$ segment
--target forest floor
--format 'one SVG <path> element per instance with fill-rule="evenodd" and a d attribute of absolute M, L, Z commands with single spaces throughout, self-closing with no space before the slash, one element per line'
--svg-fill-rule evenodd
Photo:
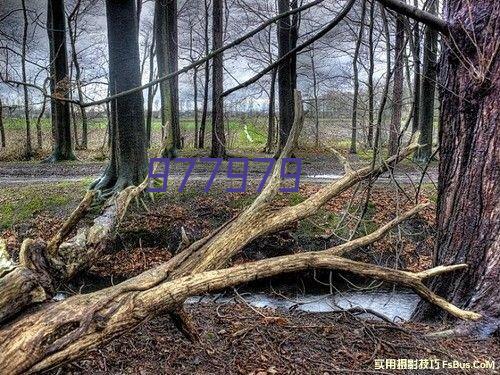
<path fill-rule="evenodd" d="M 286 374 L 426 373 L 439 374 L 457 373 L 492 374 L 499 370 L 485 369 L 442 369 L 444 361 L 466 362 L 470 365 L 495 361 L 498 369 L 500 348 L 498 337 L 482 340 L 458 338 L 431 340 L 423 334 L 445 329 L 447 325 L 430 325 L 369 320 L 352 312 L 305 312 L 298 309 L 273 309 L 253 306 L 237 297 L 235 303 L 222 301 L 203 303 L 188 303 L 186 307 L 200 336 L 200 342 L 190 343 L 173 326 L 167 316 L 160 315 L 142 323 L 136 329 L 89 353 L 80 359 L 53 370 L 53 374 Z M 191 241 L 202 237 L 249 205 L 255 197 L 256 182 L 250 182 L 247 193 L 225 193 L 228 181 L 220 179 L 209 193 L 203 193 L 204 182 L 194 181 L 180 194 L 172 186 L 167 193 L 156 194 L 154 203 L 147 201 L 149 212 L 137 206 L 132 206 L 117 234 L 95 266 L 58 291 L 58 298 L 91 291 L 114 284 L 168 260 L 179 249 L 182 227 Z M 330 202 L 315 215 L 278 233 L 266 236 L 249 244 L 232 262 L 239 263 L 280 255 L 308 251 L 321 250 L 345 241 L 355 229 L 355 236 L 369 233 L 401 212 L 413 206 L 415 202 L 435 202 L 435 186 L 425 182 L 416 198 L 416 186 L 410 183 L 389 182 L 374 186 L 365 217 L 357 226 L 366 186 L 349 190 Z M 25 237 L 49 239 L 80 200 L 93 175 L 102 167 L 99 163 L 86 170 L 67 168 L 67 176 L 75 173 L 84 180 L 9 184 L 0 188 L 0 234 L 7 239 L 9 251 L 16 257 L 15 251 Z M 381 241 L 348 254 L 348 258 L 416 271 L 430 267 L 434 240 L 434 206 L 403 223 Z M 380 285 L 345 274 L 341 275 L 309 271 L 242 286 L 225 292 L 233 297 L 258 292 L 269 292 L 270 284 L 274 293 L 291 298 L 301 293 L 329 294 L 352 289 L 392 289 L 392 285 Z M 274 205 L 297 204 L 320 188 L 320 184 L 302 180 L 299 193 L 279 194 Z M 400 366 L 420 366 L 421 370 L 397 370 L 397 359 Z M 51 167 L 28 163 L 29 172 Z M 422 369 L 431 365 L 440 367 L 433 370 Z M 7 170 L 3 164 L 0 174 Z"/>
<path fill-rule="evenodd" d="M 253 308 L 243 303 L 222 305 L 208 304 L 187 306 L 187 310 L 200 337 L 200 342 L 191 343 L 180 334 L 172 324 L 168 316 L 163 315 L 143 323 L 131 332 L 127 333 L 103 347 L 93 351 L 81 359 L 51 372 L 53 374 L 217 374 L 246 374 L 250 375 L 285 374 L 489 374 L 499 373 L 492 369 L 443 369 L 443 361 L 467 363 L 471 366 L 495 362 L 496 367 L 500 359 L 499 339 L 480 340 L 459 338 L 431 340 L 423 335 L 445 328 L 441 326 L 406 323 L 397 325 L 379 321 L 365 320 L 349 313 L 306 313 Z"/>

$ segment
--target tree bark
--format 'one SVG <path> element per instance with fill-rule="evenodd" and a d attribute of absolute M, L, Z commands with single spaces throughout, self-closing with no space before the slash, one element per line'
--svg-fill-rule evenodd
<path fill-rule="evenodd" d="M 223 92 L 223 53 L 213 57 L 212 71 L 212 131 L 211 158 L 224 158 L 226 155 L 226 141 L 224 127 L 224 106 L 222 94 Z M 224 30 L 223 19 L 223 15 L 224 7 L 223 0 L 213 0 L 213 24 L 212 26 L 213 32 L 212 50 L 220 49 L 223 45 L 223 34 Z"/>
<path fill-rule="evenodd" d="M 291 130 L 294 115 L 293 112 L 293 92 L 292 63 L 291 59 L 287 59 L 278 66 L 278 90 L 279 112 L 279 139 L 277 155 L 281 154 L 281 151 L 286 143 Z M 290 16 L 281 18 L 278 22 L 277 30 L 278 48 L 278 59 L 284 56 L 291 50 L 290 38 L 291 26 Z M 290 10 L 290 4 L 289 0 L 278 0 L 278 13 L 284 13 Z"/>
<path fill-rule="evenodd" d="M 64 4 L 64 0 L 48 0 L 47 27 L 51 56 L 50 72 L 51 74 L 51 93 L 53 97 L 59 97 L 64 99 L 68 99 L 69 90 L 70 84 L 69 80 L 67 56 L 66 35 L 66 20 Z M 47 162 L 54 162 L 75 159 L 72 146 L 70 106 L 69 101 L 51 100 L 53 139 L 53 150 L 51 156 L 44 160 Z"/>
<path fill-rule="evenodd" d="M 3 104 L 1 98 L 0 99 L 0 142 L 1 146 L 5 148 L 6 147 L 6 143 L 5 132 L 3 121 Z"/>
<path fill-rule="evenodd" d="M 204 148 L 205 138 L 205 134 L 207 115 L 208 109 L 210 73 L 210 64 L 208 59 L 204 65 L 204 83 L 203 104 L 199 135 L 198 143 L 197 148 Z M 209 36 L 209 7 L 210 3 L 208 0 L 204 0 L 205 17 L 204 18 L 204 32 L 205 54 L 208 55 L 210 51 Z"/>
<path fill-rule="evenodd" d="M 177 20 L 177 1 L 173 0 L 157 0 L 157 22 L 156 27 L 157 35 L 156 40 L 157 50 L 156 48 L 158 70 L 160 77 L 169 74 L 178 70 L 178 43 Z M 181 148 L 181 136 L 179 118 L 179 109 L 178 76 L 176 76 L 160 83 L 162 124 L 167 142 L 167 149 L 174 150 Z"/>
<path fill-rule="evenodd" d="M 301 15 L 300 13 L 294 13 L 291 18 L 291 27 L 289 36 L 290 38 L 290 49 L 293 50 L 297 45 L 299 34 L 299 27 Z M 297 55 L 295 52 L 290 59 L 290 69 L 292 92 L 292 100 L 293 98 L 293 93 L 297 86 Z M 290 0 L 290 9 L 292 10 L 298 8 L 298 0 Z M 291 109 L 293 110 L 293 105 Z M 293 118 L 293 111 L 292 115 Z"/>
<path fill-rule="evenodd" d="M 413 110 L 412 131 L 412 135 L 419 129 L 420 115 L 420 95 L 421 73 L 420 48 L 421 44 L 420 29 L 418 21 L 415 21 L 413 33 L 413 51 L 412 49 L 413 57 L 414 68 L 413 95 Z M 414 6 L 418 6 L 418 0 L 414 0 Z"/>
<path fill-rule="evenodd" d="M 389 132 L 388 151 L 388 155 L 392 155 L 396 154 L 399 146 L 399 136 L 401 125 L 402 105 L 404 74 L 404 21 L 401 15 L 397 15 L 396 18 L 395 55 L 393 88 L 392 103 L 392 112 Z"/>
<path fill-rule="evenodd" d="M 363 36 L 366 8 L 366 2 L 362 2 L 361 9 L 360 25 L 357 38 L 356 45 L 353 58 L 353 79 L 354 85 L 353 100 L 352 115 L 351 136 L 350 153 L 355 154 L 357 153 L 356 142 L 357 144 L 357 115 L 358 107 L 359 85 L 358 59 Z"/>
<path fill-rule="evenodd" d="M 311 48 L 311 71 L 313 82 L 313 90 L 314 110 L 315 132 L 315 147 L 319 147 L 319 109 L 318 88 L 317 75 L 315 61 L 315 54 L 314 43 Z"/>
<path fill-rule="evenodd" d="M 271 80 L 269 90 L 268 116 L 268 128 L 266 145 L 264 151 L 271 154 L 275 144 L 276 132 L 275 109 L 276 84 L 277 69 L 273 69 L 271 73 Z"/>
<path fill-rule="evenodd" d="M 430 285 L 437 294 L 450 296 L 453 303 L 464 308 L 474 308 L 486 317 L 480 332 L 486 334 L 498 331 L 500 319 L 500 207 L 500 170 L 497 165 L 500 158 L 500 131 L 499 127 L 500 113 L 500 59 L 498 53 L 498 44 L 492 42 L 500 32 L 500 3 L 483 0 L 475 1 L 473 6 L 466 0 L 445 2 L 445 15 L 451 25 L 455 25 L 452 30 L 455 45 L 449 41 L 443 44 L 440 65 L 439 90 L 441 106 L 439 135 L 440 153 L 439 178 L 437 210 L 437 240 L 434 264 L 446 264 L 463 259 L 470 265 L 464 274 L 451 274 L 441 280 L 434 280 Z M 422 304 L 416 314 L 417 319 L 444 315 L 432 307 Z"/>
<path fill-rule="evenodd" d="M 27 85 L 23 85 L 24 101 L 24 110 L 26 130 L 26 141 L 25 158 L 30 159 L 32 155 L 31 132 L 30 122 L 29 103 L 29 94 Z M 23 32 L 22 43 L 21 62 L 22 78 L 23 82 L 27 83 L 26 64 L 26 57 L 27 41 L 28 25 L 27 10 L 25 0 L 22 0 L 23 22 Z"/>
<path fill-rule="evenodd" d="M 136 92 L 113 100 L 110 107 L 111 123 L 110 131 L 111 147 L 111 157 L 105 172 L 102 177 L 92 184 L 92 188 L 102 190 L 111 189 L 115 191 L 119 191 L 130 185 L 137 185 L 144 180 L 147 170 L 146 138 L 144 124 L 144 118 L 143 97 L 141 92 Z M 109 73 L 110 91 L 112 95 L 141 85 L 139 50 L 136 21 L 136 2 L 132 0 L 106 0 L 106 8 L 109 54 Z"/>
<path fill-rule="evenodd" d="M 374 64 L 374 46 L 373 37 L 375 17 L 375 9 L 376 7 L 375 0 L 371 0 L 370 5 L 370 14 L 369 18 L 370 20 L 369 24 L 368 41 L 369 66 L 368 71 L 368 122 L 367 143 L 369 148 L 373 148 L 373 139 L 374 117 L 374 83 L 373 79 L 375 62 Z"/>
<path fill-rule="evenodd" d="M 40 139 L 36 142 L 40 142 L 40 149 L 43 146 L 41 126 L 41 122 L 46 111 L 47 105 L 47 98 L 44 97 L 42 100 L 42 106 L 38 115 L 36 122 L 37 134 L 37 138 L 39 138 Z M 44 82 L 43 88 L 45 90 L 48 83 L 50 83 L 50 77 L 47 77 Z"/>
<path fill-rule="evenodd" d="M 437 71 L 438 32 L 432 28 L 427 26 L 424 35 L 424 45 L 423 64 L 421 86 L 420 118 L 419 122 L 420 138 L 420 142 L 423 146 L 414 156 L 415 161 L 422 163 L 427 163 L 432 155 L 433 133 L 435 94 Z M 429 11 L 434 14 L 437 14 L 438 4 L 438 0 L 431 0 L 429 7 Z"/>
<path fill-rule="evenodd" d="M 68 17 L 68 29 L 70 37 L 70 41 L 72 62 L 75 69 L 75 81 L 77 89 L 78 97 L 79 102 L 84 103 L 84 98 L 81 79 L 81 68 L 76 48 L 77 36 L 78 18 L 80 9 L 81 0 L 78 0 L 72 12 Z M 82 130 L 81 141 L 79 147 L 85 150 L 88 148 L 88 121 L 86 109 L 81 105 L 79 106 L 82 124 Z M 78 144 L 77 137 L 75 131 L 75 144 Z M 74 26 L 73 28 L 72 22 L 74 22 Z"/>
<path fill-rule="evenodd" d="M 147 96 L 146 126 L 146 136 L 147 148 L 149 148 L 151 144 L 152 129 L 153 107 L 153 102 L 158 86 L 158 85 L 152 87 L 148 87 Z M 149 48 L 149 74 L 148 81 L 150 82 L 154 79 L 155 75 L 155 71 L 154 62 L 156 51 L 156 37 L 157 19 L 158 13 L 155 8 L 153 20 L 153 30 L 151 38 L 151 44 Z M 155 2 L 155 7 L 158 5 Z"/>
<path fill-rule="evenodd" d="M 194 147 L 197 148 L 197 143 L 199 136 L 199 127 L 198 94 L 198 68 L 196 67 L 193 71 L 193 101 L 194 123 L 195 127 L 194 132 Z"/>

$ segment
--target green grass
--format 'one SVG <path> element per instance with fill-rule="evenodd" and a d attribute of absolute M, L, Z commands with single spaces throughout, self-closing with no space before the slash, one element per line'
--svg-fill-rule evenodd
<path fill-rule="evenodd" d="M 80 182 L 64 182 L 45 184 L 38 184 L 34 186 L 3 187 L 0 199 L 0 229 L 7 229 L 18 223 L 24 222 L 34 217 L 38 214 L 48 212 L 53 212 L 66 207 L 71 202 L 80 199 L 89 183 L 90 178 Z"/>

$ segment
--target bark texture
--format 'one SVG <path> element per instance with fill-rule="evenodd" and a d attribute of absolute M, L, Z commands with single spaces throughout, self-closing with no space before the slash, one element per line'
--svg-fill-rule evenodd
<path fill-rule="evenodd" d="M 110 107 L 111 123 L 110 129 L 111 149 L 111 157 L 104 175 L 94 183 L 93 188 L 102 190 L 111 189 L 118 191 L 130 185 L 138 185 L 144 180 L 147 170 L 146 139 L 144 121 L 143 96 L 141 92 L 135 92 L 113 100 Z M 116 94 L 140 86 L 141 81 L 139 51 L 136 20 L 136 3 L 132 0 L 106 0 L 109 59 L 110 94 Z"/>
<path fill-rule="evenodd" d="M 222 158 L 226 156 L 226 140 L 224 128 L 224 103 L 222 95 L 223 91 L 223 54 L 220 53 L 213 58 L 212 67 L 212 78 L 213 82 L 212 91 L 212 135 L 211 158 Z M 213 50 L 220 49 L 223 45 L 223 35 L 224 31 L 223 20 L 224 4 L 223 0 L 213 0 L 213 31 L 212 46 Z"/>
<path fill-rule="evenodd" d="M 1 98 L 0 99 L 0 141 L 1 147 L 6 147 L 5 128 L 4 129 L 3 118 L 3 104 Z"/>
<path fill-rule="evenodd" d="M 273 69 L 271 73 L 271 79 L 269 91 L 268 116 L 268 129 L 266 145 L 264 151 L 271 154 L 275 144 L 276 132 L 276 127 L 275 110 L 276 106 L 275 104 L 276 98 L 275 100 L 276 94 L 276 85 L 277 69 Z"/>
<path fill-rule="evenodd" d="M 68 99 L 70 86 L 67 57 L 66 30 L 66 20 L 64 4 L 64 0 L 48 0 L 47 27 L 50 55 L 50 71 L 51 79 L 50 86 L 52 97 Z M 71 160 L 75 159 L 72 148 L 71 125 L 70 106 L 69 102 L 51 99 L 53 142 L 53 151 L 50 157 L 45 161 L 56 161 Z"/>
<path fill-rule="evenodd" d="M 160 76 L 164 76 L 172 73 L 178 71 L 178 43 L 177 20 L 177 1 L 173 0 L 157 0 L 155 11 L 157 12 L 156 27 L 157 34 L 156 39 L 157 47 L 156 47 L 158 71 Z M 179 102 L 178 75 L 160 83 L 162 125 L 164 129 L 164 135 L 167 140 L 167 149 L 177 149 L 181 148 L 181 138 L 179 118 Z"/>
<path fill-rule="evenodd" d="M 395 47 L 394 51 L 395 55 L 394 70 L 393 75 L 394 79 L 393 84 L 392 107 L 392 112 L 389 132 L 388 151 L 388 155 L 396 155 L 399 145 L 399 135 L 401 126 L 402 106 L 403 93 L 404 73 L 404 26 L 403 16 L 399 15 L 396 18 L 396 26 Z"/>
<path fill-rule="evenodd" d="M 285 145 L 291 130 L 294 116 L 293 111 L 293 96 L 292 59 L 287 59 L 278 66 L 278 89 L 279 111 L 279 145 L 277 154 L 279 154 Z M 278 22 L 277 30 L 278 48 L 278 60 L 285 55 L 291 50 L 291 39 L 290 35 L 292 27 L 290 16 L 281 18 Z M 289 0 L 278 0 L 278 13 L 284 13 L 290 10 L 290 4 Z"/>
<path fill-rule="evenodd" d="M 445 14 L 450 23 L 454 26 L 452 30 L 455 46 L 448 40 L 444 43 L 440 66 L 440 84 L 444 86 L 440 91 L 441 110 L 440 119 L 440 155 L 437 218 L 438 231 L 435 264 L 450 264 L 457 261 L 467 262 L 470 266 L 464 274 L 451 274 L 430 284 L 437 294 L 451 297 L 452 302 L 464 308 L 471 308 L 482 313 L 487 324 L 482 326 L 488 334 L 497 330 L 500 317 L 500 198 L 500 169 L 498 165 L 500 158 L 500 131 L 499 127 L 500 113 L 500 66 L 498 36 L 500 32 L 500 3 L 486 0 L 475 1 L 472 7 L 467 0 L 445 2 Z M 424 318 L 443 314 L 432 306 L 421 306 L 415 317 Z"/>
<path fill-rule="evenodd" d="M 420 144 L 424 146 L 415 153 L 415 161 L 422 163 L 426 163 L 430 158 L 432 154 L 435 95 L 437 72 L 437 59 L 438 37 L 438 32 L 432 28 L 427 26 L 424 35 L 424 42 L 423 65 L 420 95 L 420 103 L 419 128 L 421 136 Z M 437 0 L 430 1 L 429 9 L 433 14 L 437 13 Z"/>
<path fill-rule="evenodd" d="M 367 3 L 363 2 L 361 10 L 360 26 L 358 32 L 357 40 L 353 58 L 353 78 L 354 88 L 352 109 L 351 128 L 351 134 L 350 153 L 355 154 L 357 153 L 357 120 L 358 106 L 359 86 L 359 82 L 358 61 L 363 35 L 364 26 L 366 9 L 366 4 Z"/>

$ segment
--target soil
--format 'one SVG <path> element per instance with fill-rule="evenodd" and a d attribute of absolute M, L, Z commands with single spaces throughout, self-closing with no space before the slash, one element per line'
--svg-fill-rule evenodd
<path fill-rule="evenodd" d="M 423 335 L 446 327 L 410 323 L 397 325 L 373 320 L 363 320 L 350 313 L 306 313 L 253 308 L 243 303 L 219 305 L 213 304 L 189 305 L 187 310 L 200 337 L 200 342 L 191 343 L 176 330 L 167 316 L 162 315 L 141 324 L 135 329 L 114 340 L 104 347 L 94 350 L 83 358 L 54 370 L 51 374 L 250 374 L 256 375 L 275 374 L 402 374 L 445 374 L 456 373 L 491 374 L 495 371 L 477 369 L 466 371 L 459 369 L 411 370 L 375 369 L 380 360 L 404 359 L 421 361 L 440 360 L 467 362 L 471 364 L 475 361 L 495 361 L 498 365 L 500 349 L 498 338 L 480 341 L 461 338 L 431 340 Z"/>

